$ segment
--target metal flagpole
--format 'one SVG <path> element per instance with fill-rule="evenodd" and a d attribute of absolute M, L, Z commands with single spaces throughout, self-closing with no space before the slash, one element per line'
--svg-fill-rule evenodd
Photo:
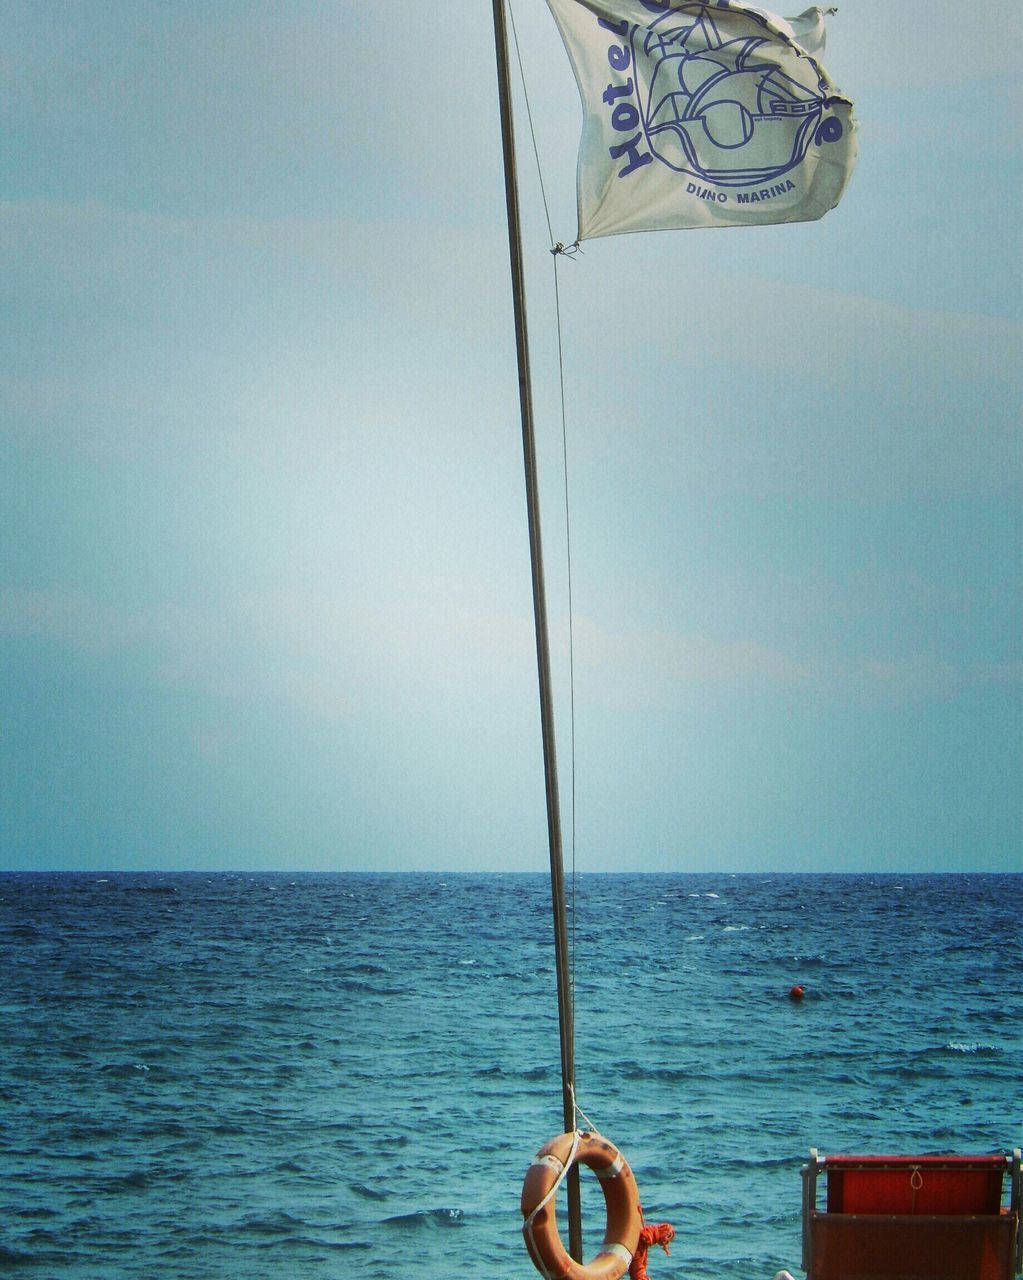
<path fill-rule="evenodd" d="M 570 980 L 560 810 L 555 743 L 550 654 L 542 553 L 539 499 L 521 245 L 507 33 L 504 0 L 493 0 L 493 7 L 503 149 L 510 258 L 513 293 L 532 580 L 547 810 L 561 1056 L 564 1128 L 567 1132 L 575 1129 L 573 1013 Z M 581 1200 L 577 1166 L 568 1176 L 569 1251 L 577 1261 L 582 1261 Z"/>

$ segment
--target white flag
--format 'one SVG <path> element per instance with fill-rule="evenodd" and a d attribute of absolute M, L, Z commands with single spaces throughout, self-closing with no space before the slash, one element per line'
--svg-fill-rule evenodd
<path fill-rule="evenodd" d="M 582 98 L 584 119 L 577 178 L 579 239 L 632 231 L 760 224 L 818 219 L 837 204 L 847 184 L 857 155 L 851 101 L 841 96 L 818 60 L 824 44 L 823 10 L 816 8 L 787 21 L 750 5 L 722 0 L 548 0 L 570 56 Z"/>

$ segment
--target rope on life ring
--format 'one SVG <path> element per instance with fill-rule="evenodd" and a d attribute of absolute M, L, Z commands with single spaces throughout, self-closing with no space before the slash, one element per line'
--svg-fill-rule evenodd
<path fill-rule="evenodd" d="M 635 1255 L 629 1269 L 630 1280 L 650 1280 L 647 1264 L 649 1249 L 656 1244 L 660 1245 L 666 1254 L 670 1254 L 669 1246 L 675 1236 L 675 1230 L 670 1223 L 662 1223 L 656 1226 L 643 1226 Z"/>
<path fill-rule="evenodd" d="M 639 1242 L 643 1221 L 637 1185 L 627 1161 L 610 1141 L 595 1132 L 578 1130 L 573 1133 L 564 1133 L 542 1146 L 527 1171 L 522 1190 L 521 1207 L 524 1219 L 523 1234 L 529 1255 L 544 1280 L 620 1280 L 631 1264 Z M 569 1256 L 558 1234 L 554 1202 L 559 1187 L 573 1165 L 585 1164 L 595 1172 L 602 1188 L 606 1206 L 606 1228 L 602 1247 L 594 1259 L 585 1265 Z"/>

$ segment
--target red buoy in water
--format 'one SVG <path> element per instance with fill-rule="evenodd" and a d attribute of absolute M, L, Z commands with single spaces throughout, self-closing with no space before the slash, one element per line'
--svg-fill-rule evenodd
<path fill-rule="evenodd" d="M 805 988 L 801 985 L 795 985 L 790 988 L 789 995 L 790 999 L 797 1002 L 802 1000 L 805 994 Z"/>

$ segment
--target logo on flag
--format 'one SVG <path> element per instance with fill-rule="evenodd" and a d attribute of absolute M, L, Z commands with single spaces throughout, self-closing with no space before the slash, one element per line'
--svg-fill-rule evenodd
<path fill-rule="evenodd" d="M 849 180 L 856 152 L 851 103 L 840 95 L 816 57 L 824 46 L 823 11 L 814 8 L 791 22 L 727 0 L 548 0 L 572 60 L 585 111 L 578 177 L 579 239 L 628 231 L 815 220 L 836 205 Z"/>

